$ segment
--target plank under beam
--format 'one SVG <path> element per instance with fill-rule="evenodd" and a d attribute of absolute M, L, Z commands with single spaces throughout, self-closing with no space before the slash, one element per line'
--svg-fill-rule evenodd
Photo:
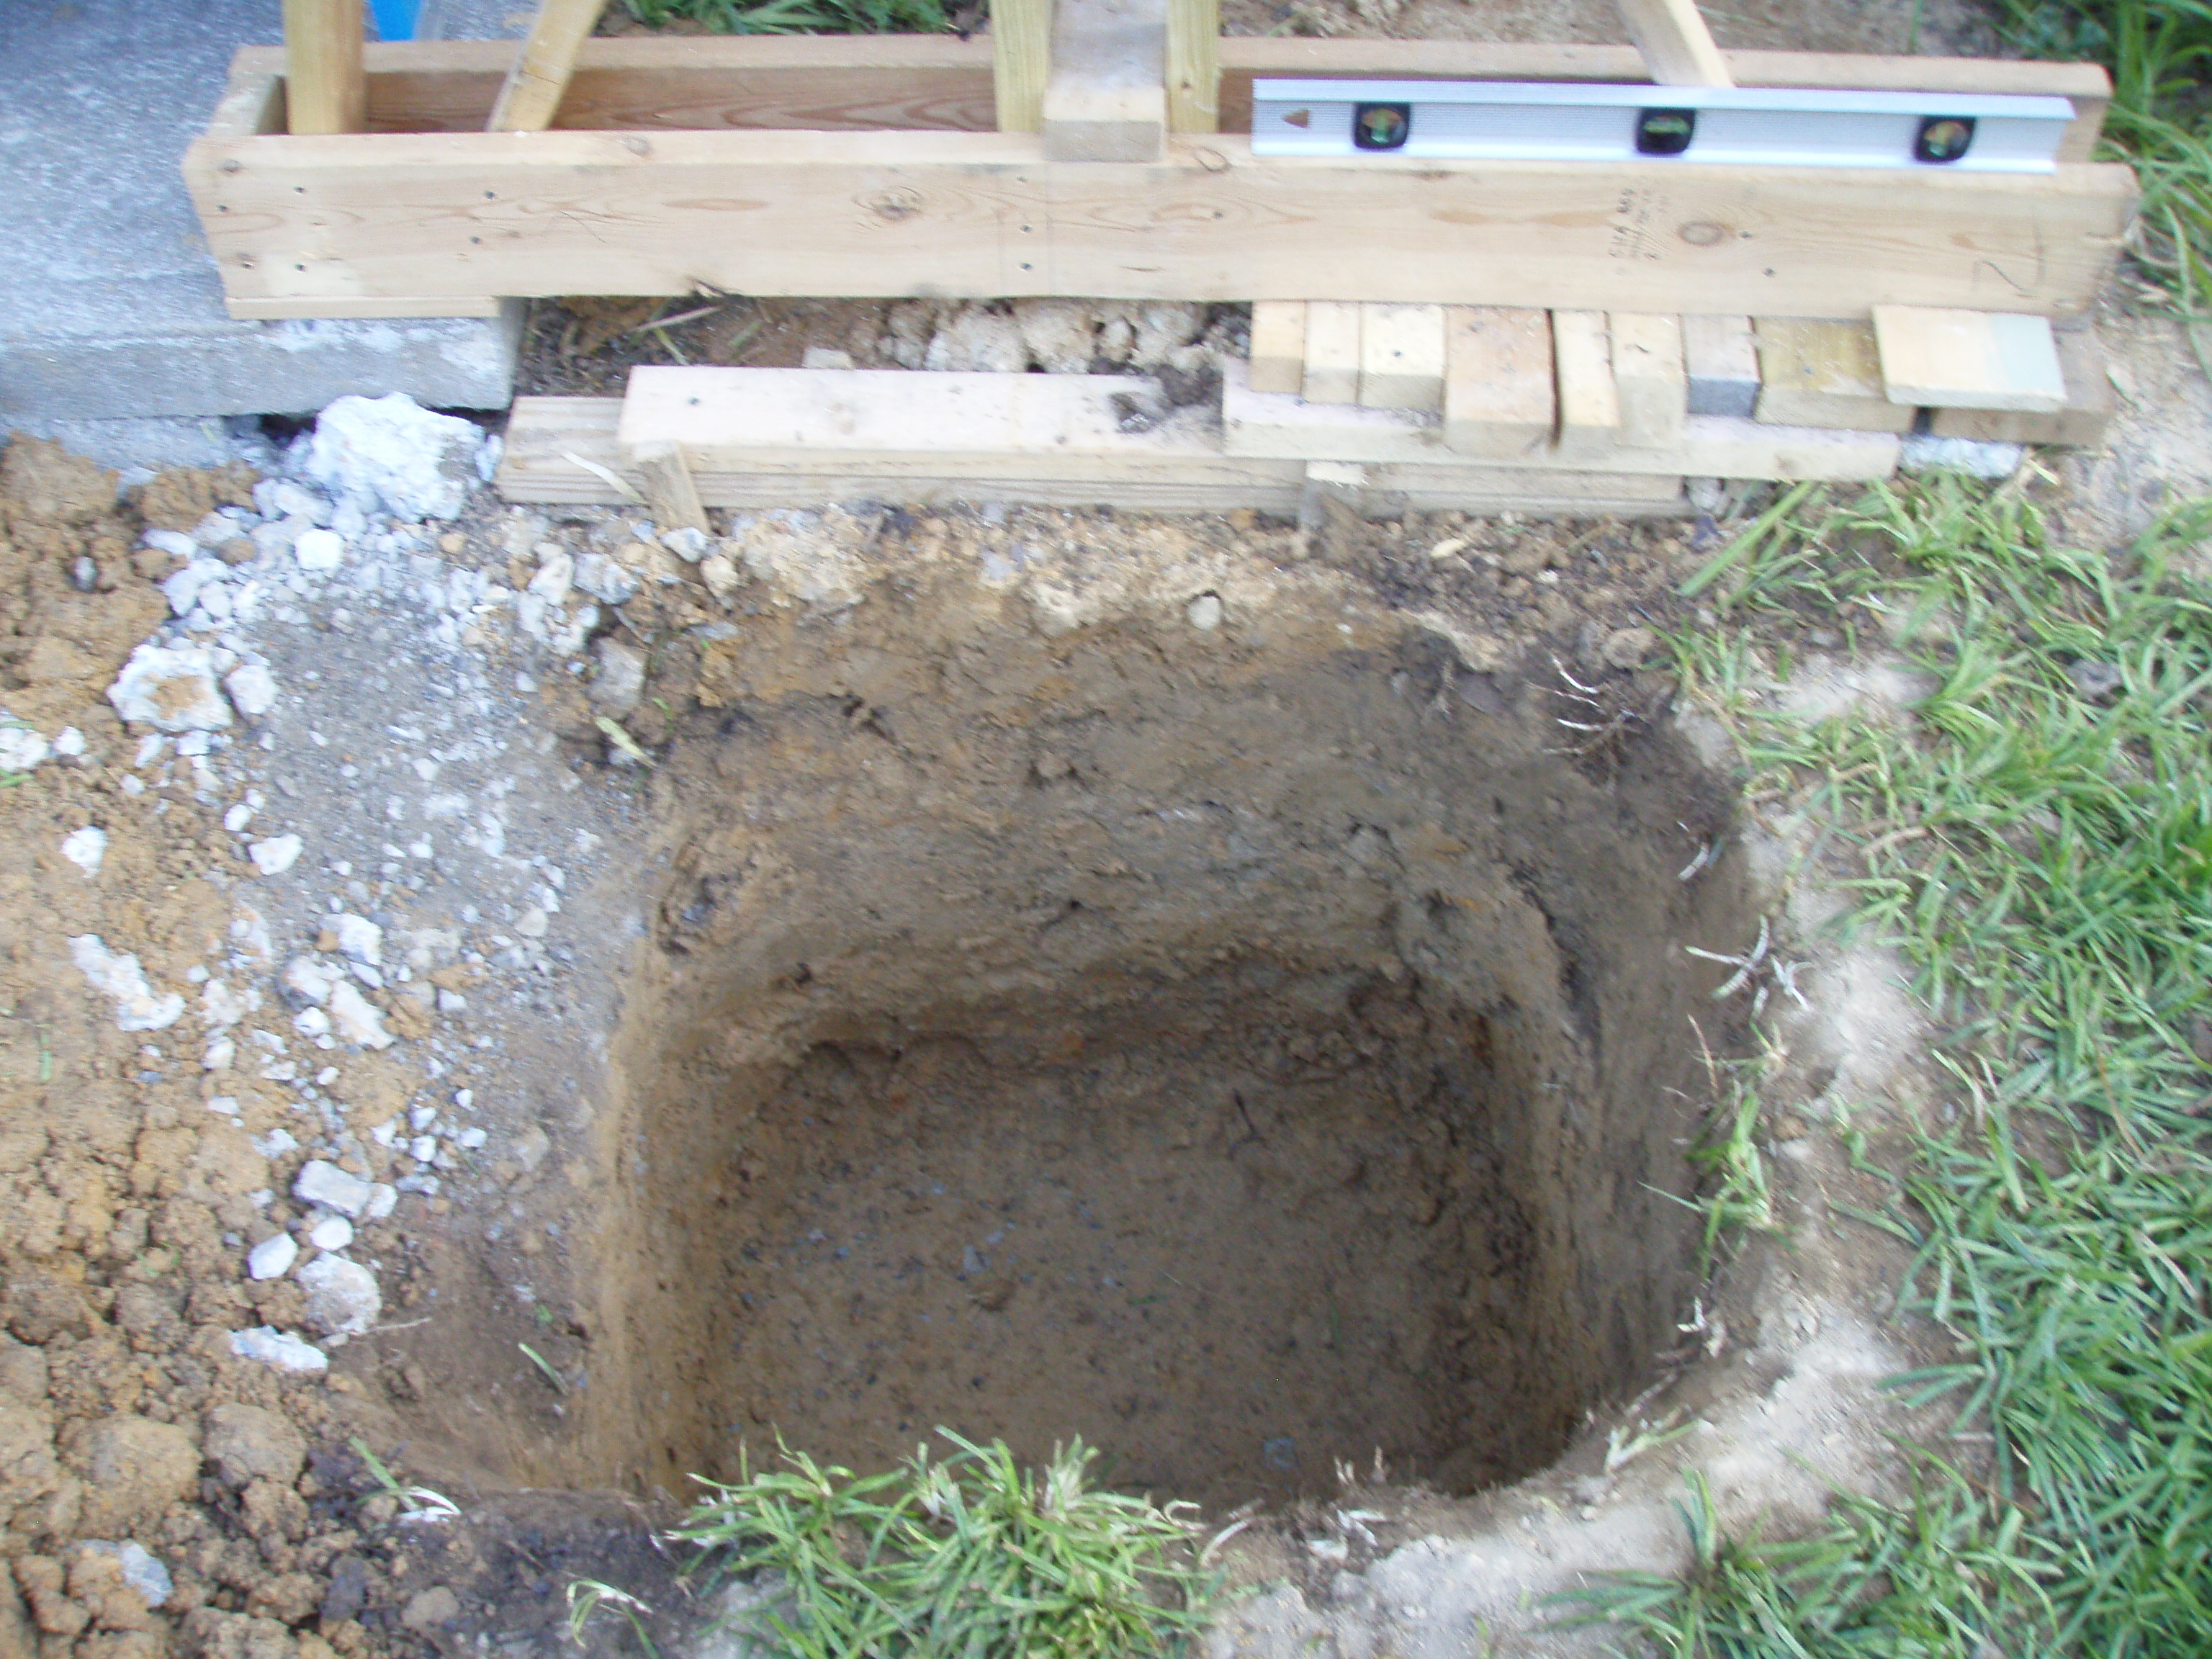
<path fill-rule="evenodd" d="M 1622 17 L 1655 82 L 1662 85 L 1727 87 L 1734 84 L 1728 68 L 1694 0 L 1617 0 Z"/>
<path fill-rule="evenodd" d="M 1219 0 L 1168 0 L 1166 26 L 1166 84 L 1169 131 L 1180 133 L 1209 133 L 1219 130 L 1220 45 Z"/>
<path fill-rule="evenodd" d="M 365 129 L 367 105 L 362 52 L 364 31 L 362 0 L 283 0 L 283 15 L 286 48 L 286 103 L 289 133 L 298 136 L 360 132 Z"/>
<path fill-rule="evenodd" d="M 1253 305 L 1248 356 L 1250 381 L 1255 389 L 1297 395 L 1303 392 L 1306 350 L 1307 306 L 1302 301 L 1258 301 Z"/>
<path fill-rule="evenodd" d="M 1484 459 L 1511 459 L 1547 448 L 1556 424 L 1557 408 L 1550 313 L 1536 308 L 1452 307 L 1447 313 L 1447 362 L 1443 434 L 1445 445 L 1462 454 Z"/>
<path fill-rule="evenodd" d="M 1041 108 L 1046 157 L 1057 161 L 1149 162 L 1161 158 L 1167 126 L 1166 48 L 1168 0 L 1054 0 L 1051 36 L 1051 68 Z"/>
<path fill-rule="evenodd" d="M 1038 131 L 1042 125 L 1042 108 L 1050 64 L 1052 0 L 994 0 L 989 15 L 996 126 L 1000 131 Z"/>
<path fill-rule="evenodd" d="M 505 79 L 487 125 L 487 131 L 539 131 L 550 127 L 573 75 L 584 41 L 591 36 L 607 0 L 541 0 L 532 27 Z"/>

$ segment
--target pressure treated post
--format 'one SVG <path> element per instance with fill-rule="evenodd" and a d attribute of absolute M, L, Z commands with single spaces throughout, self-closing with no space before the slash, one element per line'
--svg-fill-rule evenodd
<path fill-rule="evenodd" d="M 366 90 L 362 52 L 364 32 L 362 0 L 283 0 L 283 17 L 287 52 L 286 97 L 289 131 L 295 136 L 358 132 L 366 127 Z"/>
<path fill-rule="evenodd" d="M 1219 0 L 1168 0 L 1166 31 L 1166 81 L 1168 130 L 1182 133 L 1212 133 L 1218 128 L 1218 92 L 1219 78 Z"/>
<path fill-rule="evenodd" d="M 997 125 L 1000 131 L 1039 131 L 1042 125 L 1042 103 L 1050 66 L 1051 0 L 991 0 L 991 32 Z"/>
<path fill-rule="evenodd" d="M 1661 85 L 1729 87 L 1734 82 L 1694 0 L 1618 0 L 1620 11 L 1654 82 Z"/>
<path fill-rule="evenodd" d="M 493 131 L 536 131 L 548 129 L 569 83 L 580 48 L 596 25 L 606 0 L 542 0 L 530 33 L 506 77 L 486 128 Z"/>

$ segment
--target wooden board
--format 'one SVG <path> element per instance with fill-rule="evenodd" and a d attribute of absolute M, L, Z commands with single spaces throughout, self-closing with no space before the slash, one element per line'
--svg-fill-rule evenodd
<path fill-rule="evenodd" d="M 1687 404 L 1682 321 L 1678 317 L 1615 312 L 1608 319 L 1612 339 L 1612 364 L 1620 412 L 1620 442 L 1637 447 L 1667 447 L 1680 441 Z"/>
<path fill-rule="evenodd" d="M 1362 308 L 1356 304 L 1337 301 L 1315 301 L 1306 307 L 1305 361 L 1300 394 L 1308 402 L 1350 404 L 1358 401 L 1361 348 Z"/>
<path fill-rule="evenodd" d="M 1733 83 L 1724 60 L 1694 0 L 1616 0 L 1620 15 L 1645 64 L 1651 79 L 1662 86 L 1727 87 Z"/>
<path fill-rule="evenodd" d="M 283 16 L 289 131 L 296 136 L 360 133 L 366 125 L 367 99 L 363 46 L 364 19 L 362 0 L 283 0 Z"/>
<path fill-rule="evenodd" d="M 1445 364 L 1444 307 L 1427 305 L 1371 305 L 1360 307 L 1358 402 L 1368 407 L 1438 411 L 1442 408 Z"/>
<path fill-rule="evenodd" d="M 500 315 L 507 302 L 495 297 L 463 296 L 445 298 L 381 298 L 366 301 L 284 298 L 226 300 L 228 315 L 240 320 L 279 320 L 333 318 L 388 318 L 490 317 Z"/>
<path fill-rule="evenodd" d="M 1166 44 L 1166 85 L 1170 129 L 1179 133 L 1211 133 L 1219 129 L 1220 36 L 1219 0 L 1168 0 Z"/>
<path fill-rule="evenodd" d="M 1686 413 L 1750 418 L 1755 415 L 1760 381 L 1755 336 L 1748 316 L 1712 316 L 1692 314 L 1683 318 L 1683 344 L 1686 380 Z"/>
<path fill-rule="evenodd" d="M 1724 292 L 1768 314 L 1856 316 L 1887 301 L 2078 313 L 2109 273 L 2136 192 L 2125 167 L 2062 167 L 2051 177 L 1353 158 L 1255 158 L 1243 138 L 1172 138 L 1162 164 L 1047 164 L 1038 139 L 1021 133 L 556 133 L 202 139 L 188 150 L 185 172 L 228 293 L 240 298 L 731 292 L 860 297 L 1053 295 L 1218 301 L 1283 299 L 1529 305 L 1680 313 Z"/>
<path fill-rule="evenodd" d="M 530 31 L 503 83 L 485 126 L 491 131 L 542 131 L 550 125 L 566 92 L 584 40 L 590 37 L 607 0 L 538 0 L 538 11 Z"/>
<path fill-rule="evenodd" d="M 1930 435 L 1995 441 L 2094 447 L 2102 443 L 2117 414 L 2117 401 L 2100 345 L 2094 331 L 2085 329 L 2058 334 L 2056 344 L 2066 392 L 2064 405 L 2056 412 L 2039 413 L 1937 408 L 1929 410 Z"/>
<path fill-rule="evenodd" d="M 1557 409 L 1550 314 L 1543 310 L 1455 307 L 1447 313 L 1447 373 L 1443 416 L 1443 441 L 1457 455 L 1493 461 L 1515 459 L 1549 447 L 1556 424 Z"/>
<path fill-rule="evenodd" d="M 987 46 L 992 72 L 988 88 L 969 88 L 965 100 L 953 102 L 950 122 L 939 111 L 939 92 L 925 101 L 918 112 L 936 117 L 917 122 L 860 120 L 843 113 L 857 94 L 866 104 L 871 97 L 849 83 L 826 100 L 817 93 L 801 100 L 807 108 L 826 104 L 842 112 L 836 124 L 864 126 L 954 125 L 975 131 L 1036 131 L 1042 127 L 1043 100 L 1050 70 L 1051 0 L 998 0 L 992 9 L 991 31 Z M 941 82 L 949 67 L 965 59 L 941 55 L 927 64 L 912 63 L 910 72 L 931 74 Z M 775 118 L 757 125 L 802 127 L 819 125 L 817 121 Z M 603 118 L 576 123 L 584 127 L 616 126 L 630 123 Z M 792 85 L 790 70 L 775 80 L 780 92 Z M 848 71 L 857 65 L 849 58 L 838 65 Z M 980 119 L 975 112 L 979 95 L 983 98 Z M 738 125 L 725 116 L 720 122 L 702 125 Z"/>
<path fill-rule="evenodd" d="M 1872 315 L 1884 389 L 1890 401 L 1905 405 L 2055 413 L 2066 404 L 2066 387 L 2050 324 L 2043 317 L 1902 306 L 1876 306 Z"/>
<path fill-rule="evenodd" d="M 1150 162 L 1159 159 L 1168 123 L 1165 78 L 1166 0 L 1054 0 L 1050 70 L 1041 109 L 1045 156 L 1053 161 Z"/>
<path fill-rule="evenodd" d="M 683 37 L 629 36 L 587 40 L 555 124 L 558 127 L 647 131 L 782 128 L 990 130 L 996 125 L 1034 131 L 1049 27 L 1043 0 L 1000 0 L 991 36 L 963 40 L 951 35 Z M 1218 128 L 1248 132 L 1255 76 L 1634 82 L 1647 78 L 1632 46 L 1234 36 L 1219 40 Z M 1732 51 L 1723 58 L 1738 85 L 2056 94 L 2071 99 L 2078 112 L 2061 146 L 2060 161 L 2093 160 L 2111 89 L 2109 76 L 2095 64 Z M 514 48 L 502 41 L 371 43 L 365 48 L 370 131 L 476 131 L 483 129 Z M 1027 127 L 994 117 L 994 45 L 1000 68 L 1033 78 Z M 234 60 L 233 77 L 277 77 L 283 71 L 282 48 L 244 47 Z M 1033 43 L 1002 50 L 1026 27 Z"/>
<path fill-rule="evenodd" d="M 1306 350 L 1307 306 L 1302 302 L 1261 301 L 1252 307 L 1248 357 L 1249 382 L 1259 390 L 1299 394 L 1303 392 Z"/>
<path fill-rule="evenodd" d="M 1680 444 L 1670 449 L 1616 449 L 1595 464 L 1562 455 L 1555 447 L 1504 464 L 1535 470 L 1772 479 L 1866 480 L 1893 473 L 1900 446 L 1895 434 L 1783 428 L 1731 418 L 1687 417 Z M 1260 459 L 1332 459 L 1370 463 L 1483 465 L 1445 448 L 1439 419 L 1412 412 L 1316 404 L 1278 394 L 1253 392 L 1245 382 L 1242 363 L 1230 362 L 1223 372 L 1223 444 L 1226 453 Z"/>
<path fill-rule="evenodd" d="M 1754 322 L 1762 382 L 1756 419 L 1778 425 L 1903 433 L 1911 428 L 1915 410 L 1890 402 L 1881 382 L 1879 355 L 1871 325 L 1861 322 L 1761 318 Z"/>
<path fill-rule="evenodd" d="M 1621 409 L 1613 364 L 1607 316 L 1601 312 L 1554 310 L 1552 319 L 1558 404 L 1557 454 L 1568 460 L 1588 462 L 1608 457 L 1621 441 Z"/>

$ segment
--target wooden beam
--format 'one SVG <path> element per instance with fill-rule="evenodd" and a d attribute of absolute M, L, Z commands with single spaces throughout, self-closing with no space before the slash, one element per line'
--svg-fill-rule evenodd
<path fill-rule="evenodd" d="M 1681 319 L 1647 313 L 1614 313 L 1609 317 L 1613 375 L 1620 416 L 1620 442 L 1640 447 L 1666 447 L 1679 442 L 1687 404 Z"/>
<path fill-rule="evenodd" d="M 1358 304 L 1338 301 L 1313 301 L 1306 306 L 1305 358 L 1301 394 L 1304 399 L 1316 403 L 1352 404 L 1358 402 L 1361 354 L 1362 308 Z"/>
<path fill-rule="evenodd" d="M 1444 307 L 1440 306 L 1386 304 L 1361 307 L 1358 401 L 1367 407 L 1437 411 L 1442 410 L 1445 368 Z"/>
<path fill-rule="evenodd" d="M 1915 410 L 1890 402 L 1882 386 L 1878 348 L 1870 325 L 1859 322 L 1760 318 L 1754 322 L 1762 382 L 1756 418 L 1761 422 L 1787 426 L 1901 433 L 1911 429 Z"/>
<path fill-rule="evenodd" d="M 1261 301 L 1253 305 L 1248 356 L 1250 383 L 1259 390 L 1300 394 L 1303 391 L 1306 349 L 1307 305 L 1293 301 Z"/>
<path fill-rule="evenodd" d="M 1166 80 L 1169 130 L 1180 133 L 1211 133 L 1219 129 L 1220 38 L 1219 0 L 1167 0 Z"/>
<path fill-rule="evenodd" d="M 1692 314 L 1682 319 L 1687 414 L 1751 418 L 1755 413 L 1760 382 L 1756 341 L 1748 316 L 1712 316 Z"/>
<path fill-rule="evenodd" d="M 1024 295 L 1212 301 L 1273 299 L 1560 306 L 1680 313 L 1726 295 L 1765 314 L 1851 317 L 1894 301 L 2075 314 L 2091 303 L 2112 267 L 2136 191 L 2126 167 L 2061 167 L 2051 175 L 1519 162 L 1258 157 L 1231 135 L 1172 139 L 1163 163 L 1052 165 L 1024 135 L 806 133 L 550 133 L 200 140 L 187 151 L 185 173 L 228 292 L 237 298 L 739 292 L 762 295 L 1002 297 Z"/>
<path fill-rule="evenodd" d="M 1047 159 L 1057 161 L 1148 162 L 1159 159 L 1167 127 L 1165 63 L 1168 0 L 1054 0 L 1051 68 L 1042 104 L 1042 131 Z"/>
<path fill-rule="evenodd" d="M 1606 314 L 1597 311 L 1554 311 L 1552 318 L 1559 418 L 1554 447 L 1563 459 L 1585 462 L 1610 456 L 1621 441 L 1621 413 Z"/>
<path fill-rule="evenodd" d="M 1557 407 L 1550 313 L 1534 308 L 1451 307 L 1447 316 L 1447 371 L 1444 393 L 1443 439 L 1455 453 L 1490 460 L 1512 460 L 1549 447 L 1556 424 Z"/>
<path fill-rule="evenodd" d="M 1885 393 L 1893 403 L 1919 406 L 2055 413 L 2065 406 L 2067 390 L 2051 326 L 2044 318 L 2009 313 L 1877 305 L 1873 320 Z"/>
<path fill-rule="evenodd" d="M 989 46 L 997 130 L 1006 132 L 1036 132 L 1042 125 L 1042 103 L 1050 68 L 1053 17 L 1052 0 L 994 0 L 991 8 Z"/>
<path fill-rule="evenodd" d="M 279 320 L 312 319 L 489 317 L 499 316 L 506 302 L 498 297 L 317 299 L 294 298 L 227 299 L 228 315 L 240 320 Z"/>
<path fill-rule="evenodd" d="M 595 27 L 607 0 L 541 0 L 532 27 L 504 81 L 486 125 L 489 131 L 537 131 L 550 126 L 570 82 L 580 49 Z"/>
<path fill-rule="evenodd" d="M 1663 86 L 1727 87 L 1733 84 L 1729 71 L 1694 0 L 1618 0 L 1620 12 L 1655 82 Z"/>
<path fill-rule="evenodd" d="M 366 85 L 363 57 L 364 20 L 362 0 L 283 0 L 286 61 L 285 76 L 289 130 L 293 135 L 333 135 L 361 132 L 366 125 Z"/>
<path fill-rule="evenodd" d="M 2105 356 L 2094 331 L 2086 329 L 2058 334 L 2056 343 L 2067 395 L 2062 410 L 2047 413 L 1938 408 L 1929 410 L 1930 435 L 1995 441 L 2094 447 L 2102 443 L 2118 412 L 2114 389 L 2109 379 Z"/>

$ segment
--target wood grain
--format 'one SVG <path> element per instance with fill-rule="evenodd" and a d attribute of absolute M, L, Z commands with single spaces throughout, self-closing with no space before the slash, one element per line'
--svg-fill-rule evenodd
<path fill-rule="evenodd" d="M 989 118 L 976 124 L 975 130 L 1033 132 L 1042 128 L 1043 100 L 1051 67 L 1052 0 L 995 0 L 991 9 L 990 34 L 985 45 L 991 69 L 993 110 Z M 942 69 L 942 58 L 931 62 L 930 68 Z M 948 43 L 933 40 L 931 45 L 941 47 Z"/>
<path fill-rule="evenodd" d="M 1358 401 L 1368 407 L 1438 411 L 1442 409 L 1445 368 L 1445 307 L 1428 305 L 1378 304 L 1361 307 Z"/>
<path fill-rule="evenodd" d="M 1661 85 L 1726 87 L 1733 84 L 1729 71 L 1694 0 L 1618 0 L 1619 10 L 1653 81 Z"/>
<path fill-rule="evenodd" d="M 1871 325 L 1856 321 L 1760 318 L 1755 321 L 1761 381 L 1757 420 L 1778 425 L 1901 433 L 1911 428 L 1915 410 L 1890 401 L 1882 385 L 1879 353 Z"/>
<path fill-rule="evenodd" d="M 1692 314 L 1682 319 L 1688 413 L 1751 418 L 1754 414 L 1760 385 L 1756 343 L 1748 316 L 1715 316 Z"/>
<path fill-rule="evenodd" d="M 2008 313 L 1878 305 L 1872 313 L 1884 391 L 1891 402 L 1917 406 L 2054 413 L 2065 406 L 2067 390 L 2051 326 L 2044 318 Z"/>
<path fill-rule="evenodd" d="M 1361 351 L 1362 308 L 1357 304 L 1340 301 L 1316 301 L 1307 304 L 1304 367 L 1299 396 L 1312 403 L 1350 404 L 1358 402 Z"/>
<path fill-rule="evenodd" d="M 1168 102 L 1165 78 L 1168 0 L 1054 0 L 1051 65 L 1041 111 L 1045 155 L 1054 161 L 1150 162 L 1159 159 L 1167 128 Z"/>
<path fill-rule="evenodd" d="M 1555 449 L 1562 459 L 1589 462 L 1608 457 L 1622 441 L 1622 413 L 1612 354 L 1607 315 L 1601 312 L 1555 310 L 1552 318 L 1558 410 Z"/>
<path fill-rule="evenodd" d="M 1495 460 L 1518 458 L 1549 447 L 1556 424 L 1557 412 L 1551 319 L 1544 310 L 1486 307 L 1451 307 L 1447 315 L 1447 370 L 1443 410 L 1443 441 L 1453 451 L 1467 456 Z"/>
<path fill-rule="evenodd" d="M 1620 410 L 1621 442 L 1638 447 L 1666 447 L 1679 441 L 1687 406 L 1682 321 L 1673 316 L 1615 312 L 1609 317 L 1613 375 Z"/>
<path fill-rule="evenodd" d="M 364 20 L 362 0 L 283 0 L 286 90 L 289 131 L 295 135 L 334 135 L 362 132 L 366 125 L 366 85 L 363 54 Z"/>
<path fill-rule="evenodd" d="M 1938 408 L 1929 410 L 1930 435 L 1980 441 L 2093 447 L 2102 443 L 2118 410 L 2102 348 L 2094 331 L 2086 329 L 2060 333 L 2057 337 L 2057 349 L 2065 386 L 2065 401 L 2059 411 L 2045 413 Z"/>
<path fill-rule="evenodd" d="M 504 79 L 485 126 L 490 131 L 537 131 L 549 127 L 566 93 L 583 42 L 591 35 L 607 0 L 539 0 L 538 9 L 528 34 Z"/>
<path fill-rule="evenodd" d="M 1261 301 L 1253 305 L 1248 356 L 1250 383 L 1259 390 L 1294 393 L 1303 392 L 1308 309 L 1304 302 Z"/>

